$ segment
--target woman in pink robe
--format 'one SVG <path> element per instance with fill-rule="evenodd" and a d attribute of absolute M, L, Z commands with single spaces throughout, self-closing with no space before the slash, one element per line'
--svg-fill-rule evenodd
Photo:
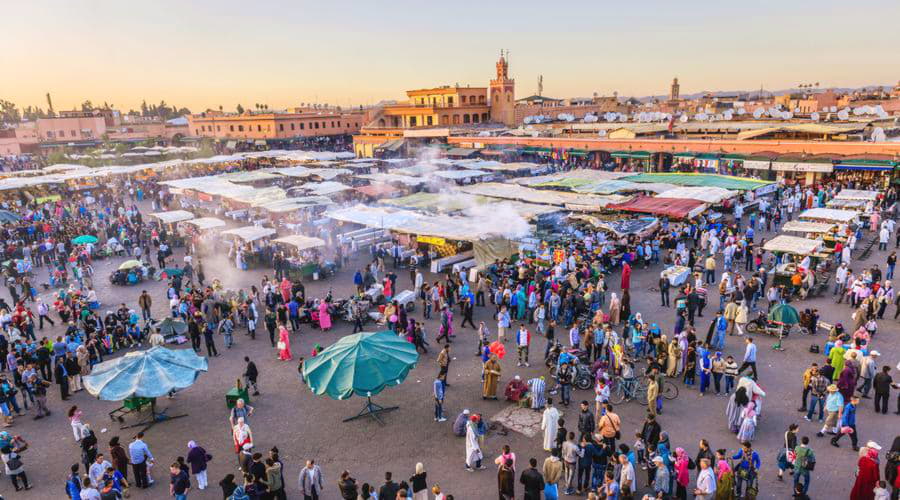
<path fill-rule="evenodd" d="M 329 312 L 328 311 L 329 306 L 325 301 L 321 301 L 318 307 L 319 315 L 319 322 L 320 326 L 323 331 L 327 331 L 331 328 L 332 324 Z"/>
<path fill-rule="evenodd" d="M 621 286 L 622 290 L 629 290 L 630 286 L 631 266 L 626 262 L 624 262 L 622 267 L 621 282 Z"/>
<path fill-rule="evenodd" d="M 290 300 L 291 296 L 292 284 L 285 276 L 280 284 L 281 293 L 283 301 L 286 305 Z"/>
<path fill-rule="evenodd" d="M 288 361 L 292 359 L 292 354 L 290 348 L 290 340 L 288 331 L 283 324 L 279 324 L 279 360 L 284 361 Z"/>

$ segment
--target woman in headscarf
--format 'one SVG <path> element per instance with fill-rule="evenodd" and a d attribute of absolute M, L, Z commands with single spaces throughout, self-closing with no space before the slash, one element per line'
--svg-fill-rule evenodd
<path fill-rule="evenodd" d="M 752 442 L 755 432 L 757 422 L 756 403 L 752 401 L 741 411 L 741 417 L 742 421 L 737 436 L 739 442 Z"/>
<path fill-rule="evenodd" d="M 289 334 L 287 329 L 283 323 L 280 323 L 278 329 L 279 327 L 279 340 L 277 345 L 279 350 L 279 360 L 283 361 L 287 361 L 292 359 L 292 354 L 290 348 L 290 341 Z"/>
<path fill-rule="evenodd" d="M 857 465 L 857 472 L 856 479 L 852 488 L 850 496 L 850 500 L 874 500 L 874 489 L 880 479 L 880 473 L 878 467 L 878 450 L 874 448 L 868 448 L 866 455 L 859 458 Z"/>
<path fill-rule="evenodd" d="M 840 392 L 844 398 L 844 401 L 849 401 L 855 391 L 856 385 L 856 371 L 853 365 L 848 363 L 843 368 L 838 378 L 837 385 Z"/>
<path fill-rule="evenodd" d="M 843 341 L 837 340 L 828 355 L 831 360 L 831 366 L 834 368 L 833 381 L 837 381 L 844 368 L 844 355 L 846 350 L 843 346 Z"/>
<path fill-rule="evenodd" d="M 732 470 L 726 459 L 726 449 L 719 449 L 716 454 L 715 468 L 717 488 L 716 493 L 716 500 L 734 500 L 734 475 Z"/>
<path fill-rule="evenodd" d="M 683 448 L 679 447 L 675 451 L 676 458 L 674 464 L 674 476 L 676 484 L 676 497 L 680 500 L 687 500 L 687 487 L 690 481 L 690 477 L 689 466 L 690 460 Z"/>
<path fill-rule="evenodd" d="M 329 311 L 329 304 L 323 300 L 318 307 L 320 328 L 324 331 L 328 331 L 332 326 L 331 317 Z"/>
<path fill-rule="evenodd" d="M 249 444 L 252 446 L 253 439 L 252 438 L 252 432 L 248 424 L 245 423 L 244 417 L 239 417 L 233 428 L 233 443 L 235 448 L 235 452 L 239 453 L 245 444 Z"/>
<path fill-rule="evenodd" d="M 524 289 L 520 285 L 517 290 L 516 294 L 517 306 L 517 318 L 520 322 L 525 318 L 525 314 L 527 307 L 527 300 L 526 295 Z"/>
<path fill-rule="evenodd" d="M 620 320 L 621 308 L 621 303 L 616 293 L 612 291 L 609 309 L 610 324 L 614 326 L 619 324 Z"/>
<path fill-rule="evenodd" d="M 732 433 L 737 433 L 741 425 L 741 420 L 744 407 L 748 404 L 750 400 L 745 387 L 739 387 L 732 395 L 729 399 L 726 409 L 727 424 L 729 429 Z"/>

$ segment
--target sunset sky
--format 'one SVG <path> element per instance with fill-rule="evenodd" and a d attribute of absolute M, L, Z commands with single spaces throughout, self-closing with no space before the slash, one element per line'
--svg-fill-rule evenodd
<path fill-rule="evenodd" d="M 544 76 L 544 96 L 563 97 L 618 93 L 624 96 L 666 93 L 672 77 L 679 76 L 684 94 L 705 90 L 776 89 L 817 81 L 824 87 L 896 83 L 900 77 L 900 1 L 871 0 L 862 4 L 832 1 L 760 0 L 748 2 L 642 0 L 630 2 L 588 1 L 544 2 L 526 1 L 481 1 L 429 2 L 398 0 L 370 1 L 209 1 L 161 0 L 153 2 L 42 0 L 3 3 L 5 48 L 0 52 L 0 99 L 46 107 L 44 93 L 51 92 L 56 109 L 69 109 L 88 98 L 96 104 L 107 101 L 124 110 L 138 107 L 142 99 L 190 107 L 194 111 L 222 105 L 227 109 L 259 102 L 276 109 L 311 102 L 345 105 L 374 103 L 383 99 L 403 99 L 403 90 L 447 84 L 486 86 L 501 48 L 510 50 L 510 72 L 517 82 L 517 94 L 520 98 L 536 92 L 538 74 Z"/>

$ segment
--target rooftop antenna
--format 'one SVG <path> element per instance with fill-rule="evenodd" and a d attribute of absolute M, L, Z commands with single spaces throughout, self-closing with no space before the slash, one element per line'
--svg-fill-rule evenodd
<path fill-rule="evenodd" d="M 542 96 L 543 90 L 543 76 L 539 75 L 538 81 L 537 94 L 538 96 Z"/>
<path fill-rule="evenodd" d="M 51 117 L 54 113 L 54 111 L 51 97 L 49 92 L 46 93 L 46 98 L 48 105 L 48 113 Z"/>

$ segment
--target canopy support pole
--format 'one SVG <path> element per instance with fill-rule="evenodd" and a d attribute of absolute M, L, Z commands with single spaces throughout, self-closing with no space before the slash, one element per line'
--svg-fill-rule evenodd
<path fill-rule="evenodd" d="M 344 419 L 343 422 L 347 422 L 368 416 L 375 420 L 381 425 L 385 425 L 383 421 L 379 418 L 378 413 L 384 413 L 400 409 L 396 406 L 390 407 L 383 407 L 372 402 L 371 397 L 367 397 L 367 402 L 363 409 L 355 416 Z"/>
<path fill-rule="evenodd" d="M 138 427 L 143 427 L 140 432 L 145 432 L 158 423 L 188 416 L 189 415 L 185 414 L 170 416 L 166 414 L 167 408 L 158 413 L 156 410 L 156 398 L 151 398 L 151 413 L 149 418 L 136 423 L 125 426 L 121 426 L 120 429 L 124 429 Z"/>

